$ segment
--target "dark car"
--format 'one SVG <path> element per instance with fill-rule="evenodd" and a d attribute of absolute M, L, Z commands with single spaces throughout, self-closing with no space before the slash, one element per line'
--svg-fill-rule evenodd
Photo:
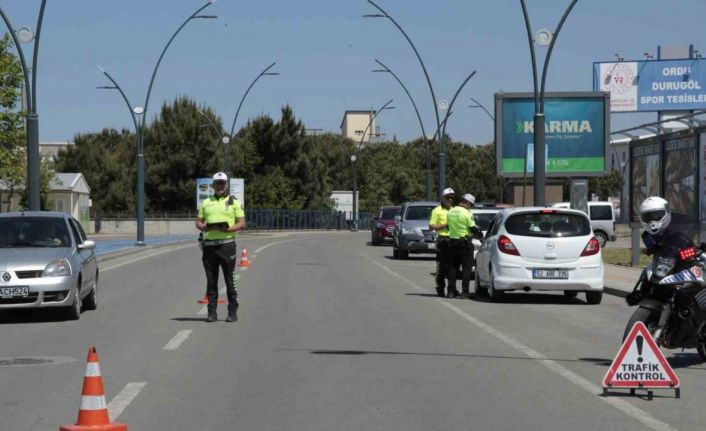
<path fill-rule="evenodd" d="M 375 220 L 375 224 L 372 230 L 372 237 L 371 241 L 373 245 L 377 246 L 381 245 L 385 242 L 392 242 L 394 228 L 395 226 L 395 216 L 400 215 L 400 206 L 385 206 L 380 208 L 379 212 Z"/>

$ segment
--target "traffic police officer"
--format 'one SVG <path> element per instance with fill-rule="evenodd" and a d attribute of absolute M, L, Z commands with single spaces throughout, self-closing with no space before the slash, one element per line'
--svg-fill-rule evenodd
<path fill-rule="evenodd" d="M 451 259 L 448 278 L 449 286 L 449 297 L 453 291 L 454 296 L 459 296 L 456 289 L 456 281 L 460 267 L 462 274 L 462 292 L 461 297 L 470 298 L 469 286 L 474 262 L 472 236 L 483 235 L 477 227 L 470 209 L 475 201 L 475 197 L 470 194 L 464 194 L 461 199 L 458 206 L 451 209 L 448 214 L 449 240 L 449 247 Z"/>
<path fill-rule="evenodd" d="M 215 194 L 202 202 L 200 206 L 196 224 L 197 229 L 204 232 L 202 261 L 206 273 L 207 283 L 208 313 L 207 322 L 213 322 L 217 320 L 218 283 L 219 267 L 223 270 L 226 286 L 228 302 L 228 313 L 227 322 L 237 322 L 238 297 L 235 280 L 236 250 L 235 238 L 236 232 L 245 229 L 245 215 L 241 203 L 228 193 L 228 176 L 222 172 L 218 172 L 213 177 L 213 186 Z"/>
<path fill-rule="evenodd" d="M 436 274 L 436 290 L 438 296 L 444 297 L 445 284 L 451 260 L 448 252 L 449 246 L 449 233 L 447 221 L 447 216 L 453 205 L 454 191 L 451 187 L 443 190 L 440 205 L 433 209 L 429 222 L 430 229 L 437 232 L 437 246 L 436 261 L 437 265 Z M 449 291 L 450 296 L 453 292 Z"/>

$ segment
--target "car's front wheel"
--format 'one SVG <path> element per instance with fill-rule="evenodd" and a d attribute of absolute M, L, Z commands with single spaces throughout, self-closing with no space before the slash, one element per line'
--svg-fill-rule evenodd
<path fill-rule="evenodd" d="M 78 285 L 73 288 L 73 292 L 74 299 L 73 303 L 64 310 L 64 315 L 67 320 L 79 320 L 81 313 L 81 300 Z"/>
<path fill-rule="evenodd" d="M 494 280 L 492 274 L 492 270 L 490 276 L 490 281 L 488 289 L 488 294 L 490 301 L 495 303 L 500 302 L 504 299 L 505 293 L 504 291 L 495 289 Z"/>
<path fill-rule="evenodd" d="M 481 286 L 478 270 L 476 268 L 474 279 L 474 287 L 476 296 L 480 296 L 488 294 L 487 293 L 487 289 Z"/>

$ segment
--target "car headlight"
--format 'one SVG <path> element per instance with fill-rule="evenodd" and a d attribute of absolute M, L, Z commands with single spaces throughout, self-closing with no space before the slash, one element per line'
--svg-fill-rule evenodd
<path fill-rule="evenodd" d="M 386 225 L 382 223 L 377 223 L 376 226 L 378 229 L 382 229 L 386 227 Z"/>
<path fill-rule="evenodd" d="M 58 259 L 49 263 L 44 270 L 42 274 L 43 277 L 51 277 L 64 276 L 71 275 L 71 267 L 67 259 Z"/>

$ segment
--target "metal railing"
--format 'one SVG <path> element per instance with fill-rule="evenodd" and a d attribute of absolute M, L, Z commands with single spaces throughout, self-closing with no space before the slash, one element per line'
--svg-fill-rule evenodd
<path fill-rule="evenodd" d="M 352 228 L 352 216 L 351 212 L 324 210 L 299 210 L 277 209 L 245 209 L 248 230 L 343 230 Z M 193 211 L 167 212 L 151 212 L 145 214 L 145 220 L 194 220 L 197 216 L 197 212 Z M 100 221 L 115 220 L 136 220 L 136 212 L 91 212 L 91 219 Z M 372 214 L 360 211 L 358 226 L 361 230 L 371 229 L 374 223 Z"/>

